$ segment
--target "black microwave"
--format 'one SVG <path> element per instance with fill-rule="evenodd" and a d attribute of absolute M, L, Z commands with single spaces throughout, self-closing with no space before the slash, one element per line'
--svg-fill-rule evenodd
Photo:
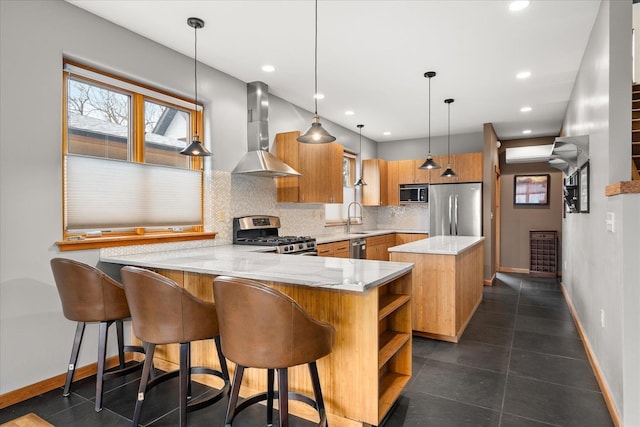
<path fill-rule="evenodd" d="M 399 185 L 399 199 L 400 203 L 404 204 L 409 203 L 428 203 L 428 184 L 412 184 L 410 185 Z"/>

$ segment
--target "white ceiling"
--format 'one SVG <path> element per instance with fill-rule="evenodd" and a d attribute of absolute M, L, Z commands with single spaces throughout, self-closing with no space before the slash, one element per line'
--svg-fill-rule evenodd
<path fill-rule="evenodd" d="M 362 134 L 376 141 L 399 140 L 426 136 L 428 106 L 426 70 L 438 72 L 431 82 L 431 136 L 447 134 L 447 109 L 443 99 L 455 98 L 451 108 L 451 134 L 481 132 L 483 123 L 492 122 L 500 139 L 521 138 L 523 129 L 531 129 L 531 137 L 558 134 L 580 62 L 601 0 L 534 0 L 523 11 L 511 12 L 507 0 L 436 1 L 432 0 L 415 1 L 320 0 L 318 4 L 318 91 L 326 96 L 318 102 L 319 115 L 357 132 L 356 123 L 365 124 Z M 188 56 L 193 57 L 195 31 L 185 23 L 190 16 L 202 18 L 206 26 L 198 32 L 198 60 L 246 82 L 260 80 L 268 84 L 271 93 L 313 112 L 314 70 L 314 0 L 255 1 L 89 0 L 66 0 L 71 3 Z M 529 70 L 533 75 L 525 81 L 514 77 L 522 70 Z M 275 65 L 275 73 L 266 73 L 261 70 L 263 64 Z M 521 113 L 520 108 L 526 105 L 533 107 L 530 113 Z M 353 116 L 344 115 L 346 110 L 355 111 Z"/>

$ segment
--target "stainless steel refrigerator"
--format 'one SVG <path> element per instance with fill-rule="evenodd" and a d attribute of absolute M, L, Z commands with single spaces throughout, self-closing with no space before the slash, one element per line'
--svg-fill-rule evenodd
<path fill-rule="evenodd" d="M 482 183 L 462 183 L 460 184 L 434 184 L 429 186 L 428 196 L 430 216 L 430 227 L 429 236 L 446 235 L 475 236 L 482 236 Z"/>

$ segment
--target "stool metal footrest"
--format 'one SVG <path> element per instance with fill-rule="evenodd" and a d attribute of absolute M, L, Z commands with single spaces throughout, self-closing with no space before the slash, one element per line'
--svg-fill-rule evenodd
<path fill-rule="evenodd" d="M 274 400 L 280 401 L 280 390 L 273 390 L 274 369 L 268 369 L 268 391 L 259 393 L 248 397 L 236 406 L 239 388 L 236 383 L 241 384 L 244 368 L 238 365 L 236 368 L 236 374 L 234 377 L 234 386 L 231 393 L 230 402 L 225 423 L 225 427 L 231 427 L 234 418 L 243 411 L 253 405 L 267 400 L 267 424 L 272 425 L 273 416 L 272 413 Z M 326 413 L 317 375 L 317 370 L 315 362 L 309 364 L 316 400 L 305 394 L 297 392 L 287 392 L 287 399 L 301 402 L 310 406 L 318 412 L 320 419 L 317 425 L 319 427 L 328 427 L 328 423 Z M 284 391 L 289 388 L 285 379 L 288 370 L 284 368 L 279 370 L 279 385 Z M 281 416 L 288 417 L 288 407 Z M 288 425 L 288 421 L 284 421 L 281 417 L 281 425 Z"/>

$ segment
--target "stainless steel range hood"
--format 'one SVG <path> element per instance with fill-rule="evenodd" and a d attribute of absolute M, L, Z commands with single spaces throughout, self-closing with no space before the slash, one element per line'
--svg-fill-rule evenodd
<path fill-rule="evenodd" d="M 236 174 L 245 174 L 257 176 L 272 177 L 299 176 L 301 174 L 291 167 L 277 158 L 269 152 L 268 117 L 268 86 L 262 82 L 252 82 L 247 84 L 247 97 L 248 119 L 247 138 L 248 136 L 248 152 L 240 161 L 232 172 Z"/>

